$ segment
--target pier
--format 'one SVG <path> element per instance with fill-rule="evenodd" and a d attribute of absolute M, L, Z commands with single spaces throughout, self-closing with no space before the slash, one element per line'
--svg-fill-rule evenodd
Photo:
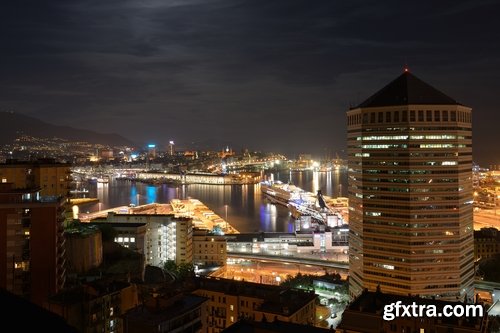
<path fill-rule="evenodd" d="M 177 217 L 188 217 L 192 219 L 193 223 L 193 227 L 201 229 L 213 230 L 215 227 L 219 227 L 226 234 L 237 234 L 239 231 L 218 215 L 211 210 L 199 200 L 190 198 L 182 200 L 176 199 L 171 200 L 169 204 L 154 203 L 137 206 L 121 206 L 95 212 L 91 213 L 80 213 L 79 218 L 81 222 L 91 222 L 93 219 L 105 217 L 111 212 L 117 214 L 141 214 L 164 215 L 174 215 Z"/>

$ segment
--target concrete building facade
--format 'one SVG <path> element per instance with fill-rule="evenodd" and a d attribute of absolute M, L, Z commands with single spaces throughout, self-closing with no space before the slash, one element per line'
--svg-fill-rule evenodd
<path fill-rule="evenodd" d="M 203 322 L 202 332 L 211 333 L 217 333 L 244 318 L 259 321 L 265 320 L 270 321 L 274 320 L 302 324 L 314 324 L 316 311 L 315 301 L 317 296 L 311 292 L 276 286 L 259 284 L 242 281 L 210 278 L 201 278 L 197 280 L 197 287 L 193 294 L 207 298 L 209 302 L 205 304 L 206 317 Z"/>
<path fill-rule="evenodd" d="M 16 189 L 12 183 L 1 183 L 0 188 L 0 253 L 2 257 L 0 268 L 0 287 L 29 299 L 36 304 L 41 305 L 51 295 L 56 293 L 64 287 L 66 273 L 65 265 L 64 212 L 64 198 L 57 196 L 41 196 L 39 189 Z"/>
<path fill-rule="evenodd" d="M 69 192 L 71 179 L 70 163 L 58 163 L 51 159 L 44 159 L 35 161 L 27 161 L 7 160 L 7 162 L 0 165 L 0 183 L 13 183 L 13 188 L 40 188 L 40 196 L 67 196 Z"/>
<path fill-rule="evenodd" d="M 221 235 L 210 234 L 205 230 L 196 230 L 193 235 L 193 264 L 200 267 L 209 266 L 225 266 L 227 258 L 227 244 L 225 236 Z"/>
<path fill-rule="evenodd" d="M 178 264 L 191 264 L 193 261 L 193 249 L 192 240 L 193 236 L 192 225 L 192 218 L 176 217 L 172 214 L 120 214 L 109 212 L 106 218 L 98 218 L 91 221 L 93 223 L 106 223 L 112 226 L 116 225 L 119 230 L 124 230 L 129 223 L 137 232 L 126 235 L 117 235 L 117 242 L 130 248 L 132 245 L 137 248 L 139 252 L 144 254 L 146 265 L 161 266 L 168 260 L 173 260 Z M 140 229 L 144 223 L 146 231 L 142 240 Z M 126 243 L 125 238 L 129 238 Z M 134 238 L 133 243 L 130 238 Z M 141 243 L 143 243 L 143 248 L 141 248 Z"/>

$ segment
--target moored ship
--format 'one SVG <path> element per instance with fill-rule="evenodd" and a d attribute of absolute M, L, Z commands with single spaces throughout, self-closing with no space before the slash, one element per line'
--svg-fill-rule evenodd
<path fill-rule="evenodd" d="M 279 204 L 288 207 L 292 215 L 295 219 L 299 219 L 304 216 L 309 217 L 323 225 L 332 226 L 342 225 L 347 223 L 348 205 L 348 199 L 342 197 L 336 198 L 332 198 L 322 195 L 321 191 L 315 194 L 303 190 L 295 185 L 283 183 L 279 181 L 272 182 L 266 181 L 261 183 L 261 191 L 272 203 Z"/>

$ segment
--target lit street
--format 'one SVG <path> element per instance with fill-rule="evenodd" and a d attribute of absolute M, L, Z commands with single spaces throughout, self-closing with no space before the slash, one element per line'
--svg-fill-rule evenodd
<path fill-rule="evenodd" d="M 488 227 L 492 227 L 500 229 L 500 209 L 495 209 L 483 209 L 475 208 L 474 213 L 474 230 L 478 230 L 482 228 Z"/>

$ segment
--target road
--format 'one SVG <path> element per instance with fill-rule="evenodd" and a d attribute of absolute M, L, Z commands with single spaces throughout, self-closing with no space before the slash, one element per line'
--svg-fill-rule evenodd
<path fill-rule="evenodd" d="M 258 261 L 238 258 L 228 259 L 226 267 L 209 275 L 213 276 L 225 278 L 266 284 L 279 285 L 281 281 L 285 280 L 288 275 L 294 276 L 298 273 L 322 276 L 327 272 L 332 273 L 336 272 L 336 270 L 322 268 L 317 266 L 285 263 L 282 261 Z M 346 278 L 348 274 L 340 272 L 342 277 Z"/>
<path fill-rule="evenodd" d="M 228 258 L 240 258 L 261 261 L 271 261 L 283 263 L 306 265 L 316 266 L 341 270 L 348 270 L 350 265 L 346 262 L 336 262 L 323 260 L 319 259 L 309 258 L 299 258 L 287 256 L 265 255 L 240 253 L 228 252 L 227 254 Z"/>
<path fill-rule="evenodd" d="M 475 208 L 474 213 L 474 230 L 478 230 L 485 227 L 492 227 L 500 229 L 500 209 L 481 209 Z"/>

